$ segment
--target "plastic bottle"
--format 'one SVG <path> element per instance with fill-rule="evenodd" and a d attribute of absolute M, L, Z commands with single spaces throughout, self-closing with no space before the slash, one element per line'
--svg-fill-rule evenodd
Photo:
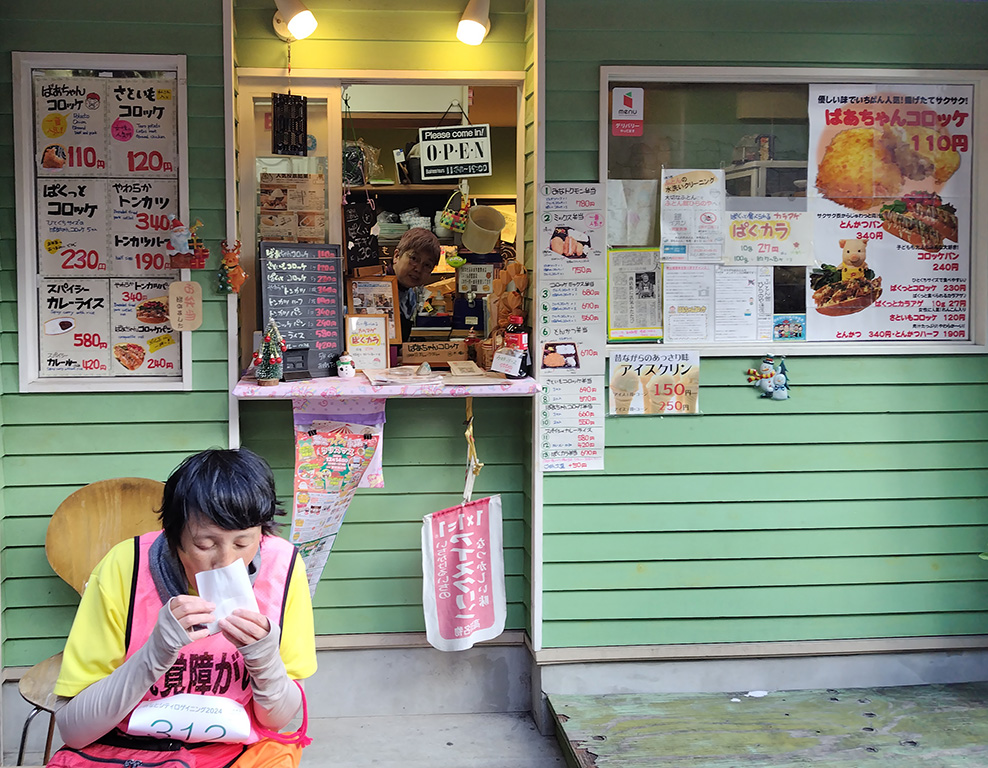
<path fill-rule="evenodd" d="M 513 314 L 509 319 L 509 323 L 505 330 L 505 344 L 510 349 L 516 350 L 520 359 L 519 371 L 517 375 L 511 374 L 505 374 L 506 378 L 517 379 L 524 378 L 529 375 L 530 361 L 528 342 L 528 336 L 523 324 L 523 317 Z"/>
<path fill-rule="evenodd" d="M 475 328 L 471 327 L 465 340 L 467 359 L 476 363 L 478 359 L 477 346 L 480 342 L 479 337 Z"/>
<path fill-rule="evenodd" d="M 507 346 L 511 346 L 524 352 L 528 352 L 528 340 L 527 333 L 523 325 L 524 321 L 522 317 L 518 315 L 510 315 L 509 322 L 505 330 L 505 342 Z"/>

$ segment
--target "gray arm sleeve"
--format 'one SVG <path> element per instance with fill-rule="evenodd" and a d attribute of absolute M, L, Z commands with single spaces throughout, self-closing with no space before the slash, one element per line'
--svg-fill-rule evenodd
<path fill-rule="evenodd" d="M 81 748 L 93 742 L 110 731 L 123 720 L 140 701 L 155 681 L 160 678 L 175 661 L 181 648 L 190 641 L 189 636 L 170 611 L 169 604 L 165 604 L 159 612 L 158 618 L 147 642 L 126 661 L 109 675 L 91 684 L 71 699 L 63 698 L 55 716 L 61 737 L 67 746 Z"/>
<path fill-rule="evenodd" d="M 280 628 L 273 621 L 267 636 L 239 649 L 250 674 L 255 716 L 264 727 L 273 730 L 280 730 L 288 725 L 301 708 L 302 696 L 300 689 L 288 676 L 280 654 Z"/>

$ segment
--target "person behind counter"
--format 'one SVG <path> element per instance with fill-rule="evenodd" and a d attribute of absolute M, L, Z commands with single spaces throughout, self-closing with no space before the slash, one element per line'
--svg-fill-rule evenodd
<path fill-rule="evenodd" d="M 407 341 L 415 318 L 423 302 L 424 292 L 422 287 L 428 283 L 440 259 L 440 244 L 438 239 L 431 231 L 421 228 L 413 228 L 404 233 L 395 249 L 393 267 L 399 287 L 402 339 Z"/>
<path fill-rule="evenodd" d="M 56 721 L 65 744 L 106 762 L 123 761 L 150 764 L 169 760 L 179 746 L 191 748 L 196 768 L 288 768 L 299 764 L 305 733 L 279 734 L 305 706 L 301 681 L 316 671 L 313 613 L 304 567 L 293 545 L 276 535 L 278 509 L 272 472 L 262 458 L 244 450 L 207 450 L 187 458 L 167 479 L 159 512 L 162 529 L 116 544 L 94 569 L 72 625 L 55 691 L 61 698 Z M 220 621 L 214 634 L 205 625 L 215 621 L 215 605 L 197 596 L 196 574 L 235 564 L 239 560 L 245 565 L 259 610 L 238 608 Z M 160 714 L 150 731 L 140 726 L 142 710 L 152 711 L 177 693 L 204 702 L 199 709 L 187 705 L 182 711 L 227 711 L 205 729 L 205 737 L 192 740 L 193 731 L 167 730 Z M 64 748 L 55 753 L 48 765 L 57 768 L 79 768 L 80 755 Z"/>

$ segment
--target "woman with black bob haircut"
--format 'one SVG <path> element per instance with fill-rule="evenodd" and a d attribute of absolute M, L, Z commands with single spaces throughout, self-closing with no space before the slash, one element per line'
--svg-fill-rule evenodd
<path fill-rule="evenodd" d="M 266 461 L 247 449 L 233 450 L 210 449 L 188 457 L 172 472 L 165 485 L 159 516 L 166 539 L 173 552 L 178 552 L 183 531 L 190 520 L 213 523 L 225 530 L 239 530 L 260 526 L 264 535 L 276 534 L 280 526 L 273 518 L 285 514 L 277 502 L 273 475 Z"/>
<path fill-rule="evenodd" d="M 167 478 L 159 516 L 163 528 L 115 545 L 94 570 L 83 595 L 66 645 L 55 693 L 64 699 L 55 719 L 66 747 L 52 755 L 49 768 L 80 768 L 77 749 L 90 756 L 90 763 L 156 764 L 175 756 L 176 744 L 193 750 L 195 768 L 297 768 L 306 739 L 303 728 L 294 734 L 280 733 L 305 706 L 301 681 L 316 670 L 312 605 L 304 567 L 292 544 L 276 535 L 278 507 L 273 476 L 267 462 L 248 450 L 213 450 L 187 457 Z M 202 572 L 231 567 L 247 571 L 258 609 L 237 608 L 217 621 L 216 606 L 198 595 L 196 576 Z M 184 694 L 178 713 L 166 719 L 161 712 L 170 696 Z M 192 716 L 188 712 L 223 713 Z"/>

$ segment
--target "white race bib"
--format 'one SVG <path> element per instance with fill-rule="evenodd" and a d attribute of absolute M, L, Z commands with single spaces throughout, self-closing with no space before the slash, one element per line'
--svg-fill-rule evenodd
<path fill-rule="evenodd" d="M 225 697 L 196 694 L 175 694 L 162 699 L 142 702 L 132 713 L 126 730 L 130 735 L 172 739 L 186 742 L 213 742 L 242 743 L 248 739 L 251 729 L 249 715 L 241 704 Z"/>

